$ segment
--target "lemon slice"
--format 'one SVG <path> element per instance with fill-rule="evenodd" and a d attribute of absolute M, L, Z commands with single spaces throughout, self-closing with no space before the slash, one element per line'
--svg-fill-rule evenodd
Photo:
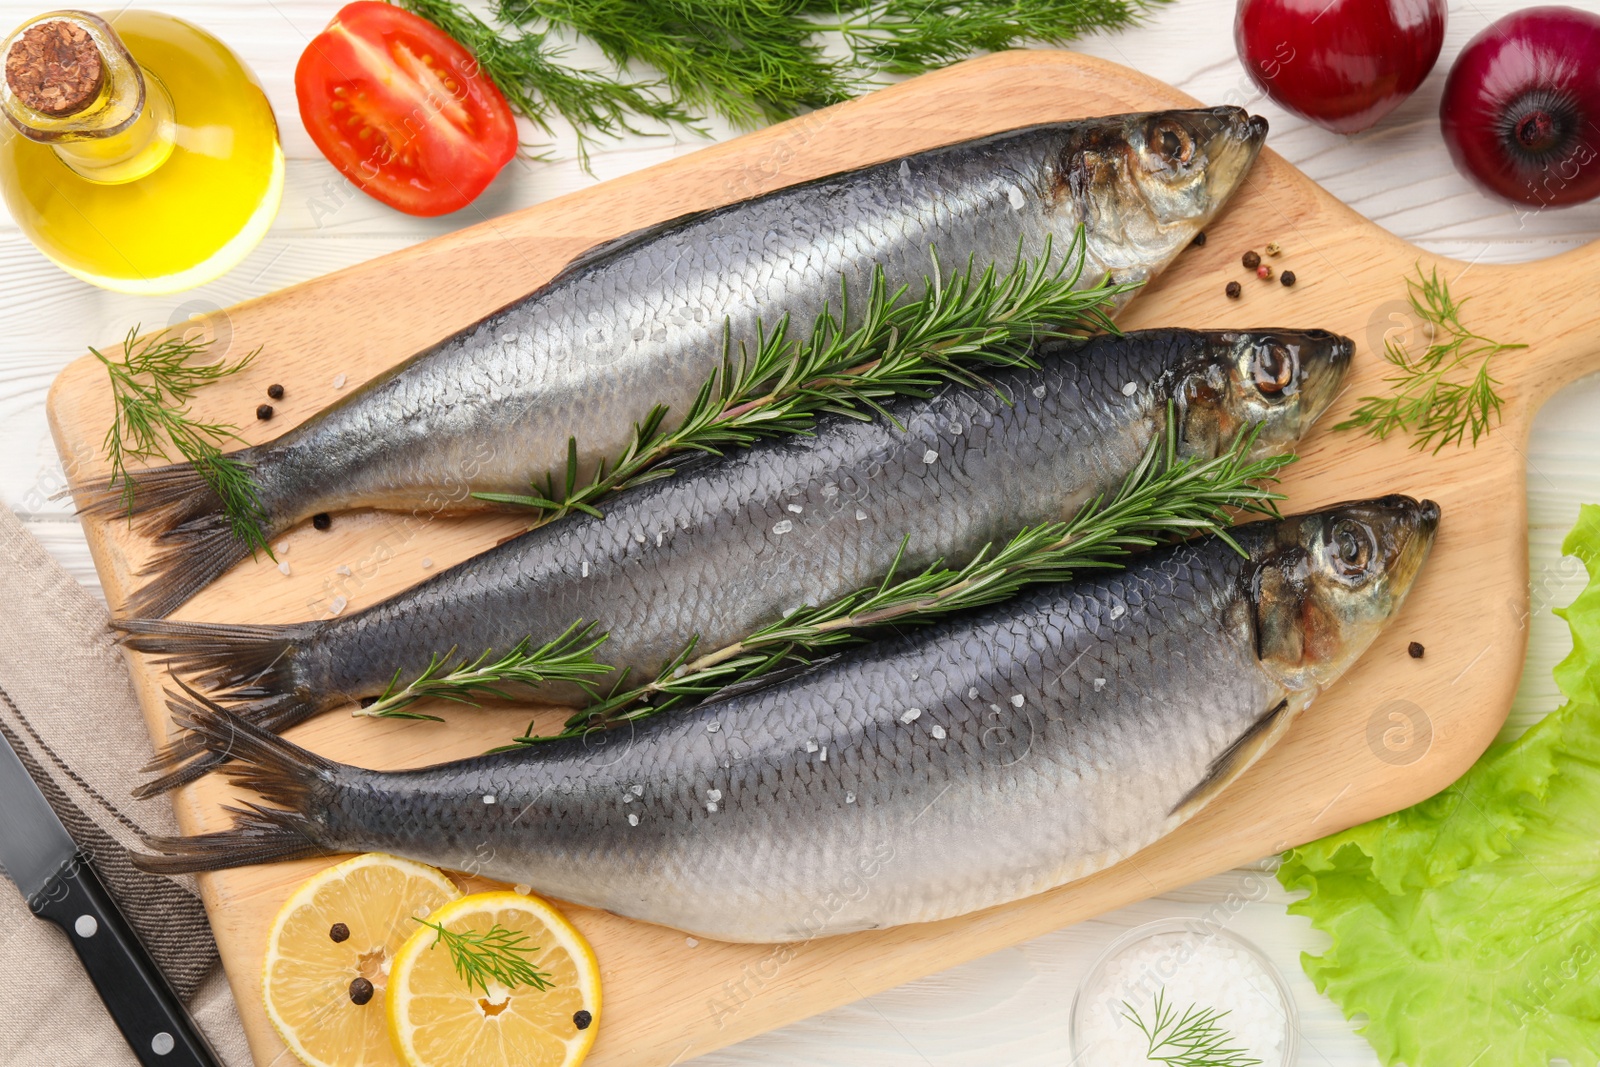
<path fill-rule="evenodd" d="M 481 987 L 471 986 L 458 974 L 449 948 L 432 929 L 423 928 L 401 947 L 391 969 L 387 997 L 390 1031 L 396 1048 L 407 1067 L 574 1067 L 586 1057 L 598 1029 L 600 1002 L 599 966 L 588 943 L 556 910 L 538 898 L 502 891 L 467 896 L 445 905 L 428 920 L 454 933 L 488 934 L 497 925 L 538 948 L 524 956 L 547 979 L 548 989 L 525 984 L 509 989 L 489 980 L 487 997 Z"/>
<path fill-rule="evenodd" d="M 462 896 L 454 884 L 435 868 L 379 853 L 359 856 L 327 868 L 304 883 L 280 909 L 268 937 L 263 986 L 266 1012 L 286 1044 L 300 1060 L 313 1067 L 399 1067 L 390 1039 L 382 1000 L 395 951 L 421 927 L 415 920 Z M 359 986 L 352 997 L 352 982 L 360 977 L 371 983 L 371 991 Z"/>

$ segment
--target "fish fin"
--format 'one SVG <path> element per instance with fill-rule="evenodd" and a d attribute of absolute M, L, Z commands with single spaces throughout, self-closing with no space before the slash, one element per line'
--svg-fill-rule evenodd
<path fill-rule="evenodd" d="M 135 787 L 132 794 L 137 798 L 147 799 L 193 782 L 227 762 L 229 753 L 212 751 L 201 735 L 186 731 L 159 749 L 155 757 L 140 770 L 158 776 Z M 317 713 L 318 707 L 297 693 L 288 693 L 228 708 L 230 712 L 246 723 L 272 733 L 280 733 Z M 176 721 L 182 721 L 191 711 L 192 703 L 174 694 L 168 693 L 168 705 Z"/>
<path fill-rule="evenodd" d="M 339 765 L 295 745 L 235 715 L 186 686 L 187 699 L 173 695 L 171 701 L 185 709 L 180 723 L 203 740 L 209 752 L 224 753 L 235 761 L 227 770 L 233 781 L 257 792 L 273 808 L 254 803 L 226 807 L 235 817 L 234 825 L 226 830 L 184 837 L 151 836 L 145 840 L 152 853 L 131 853 L 134 866 L 153 873 L 182 874 L 324 855 L 337 851 L 319 840 L 318 824 L 311 814 L 336 787 L 334 777 Z"/>
<path fill-rule="evenodd" d="M 650 224 L 616 237 L 605 240 L 584 250 L 563 266 L 545 285 L 553 285 L 566 279 L 602 259 L 658 236 L 692 218 L 707 213 L 702 210 L 688 212 L 657 223 Z"/>
<path fill-rule="evenodd" d="M 1170 814 L 1185 820 L 1203 807 L 1232 782 L 1284 733 L 1299 708 L 1292 707 L 1290 699 L 1284 699 L 1255 721 L 1211 763 L 1205 777 L 1176 804 Z"/>
<path fill-rule="evenodd" d="M 92 480 L 77 490 L 82 515 L 100 517 L 128 516 L 137 531 L 156 540 L 163 549 L 138 577 L 152 579 L 132 593 L 126 606 L 127 613 L 150 617 L 165 617 L 222 574 L 253 553 L 249 545 L 237 537 L 220 497 L 191 463 L 179 463 L 130 473 L 133 489 L 131 501 L 120 484 L 113 486 L 109 477 Z M 228 454 L 228 458 L 250 463 L 247 450 Z"/>
<path fill-rule="evenodd" d="M 321 628 L 320 624 L 257 625 L 175 621 L 155 618 L 136 617 L 112 620 L 111 627 L 120 632 L 119 643 L 134 651 L 159 655 L 164 666 L 194 675 L 196 681 L 207 688 L 237 690 L 233 695 L 241 697 L 274 696 L 289 691 L 298 684 L 295 655 Z"/>

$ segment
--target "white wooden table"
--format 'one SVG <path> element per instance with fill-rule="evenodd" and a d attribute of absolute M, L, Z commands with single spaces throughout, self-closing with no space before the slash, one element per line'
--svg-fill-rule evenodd
<path fill-rule="evenodd" d="M 48 498 L 64 484 L 43 413 L 49 382 L 67 362 L 138 323 L 150 328 L 257 295 L 594 182 L 571 159 L 571 136 L 557 139 L 564 163 L 514 163 L 475 205 L 442 220 L 412 220 L 359 195 L 348 197 L 301 127 L 291 81 L 299 53 L 341 5 L 337 0 L 277 0 L 261 4 L 222 0 L 153 0 L 147 5 L 199 22 L 226 40 L 257 71 L 277 112 L 289 161 L 282 210 L 268 238 L 241 266 L 216 283 L 170 298 L 136 298 L 95 290 L 56 270 L 0 215 L 0 496 L 81 582 L 98 587 L 88 553 L 68 506 Z M 1124 929 L 1154 918 L 1211 913 L 1268 953 L 1289 979 L 1301 1016 L 1304 1065 L 1376 1065 L 1373 1052 L 1301 974 L 1297 956 L 1325 943 L 1306 921 L 1285 915 L 1286 895 L 1268 875 L 1246 868 L 835 1010 L 702 1059 L 708 1067 L 793 1064 L 888 1067 L 990 1063 L 1056 1067 L 1067 1061 L 1067 1013 L 1077 982 L 1097 953 Z M 1469 39 L 1496 17 L 1522 5 L 1512 0 L 1455 0 L 1441 62 L 1419 92 L 1375 130 L 1346 139 L 1297 121 L 1257 96 L 1236 60 L 1231 35 L 1233 0 L 1176 0 L 1145 27 L 1081 44 L 1084 51 L 1145 70 L 1208 102 L 1247 104 L 1272 119 L 1270 145 L 1363 214 L 1421 246 L 1471 262 L 1538 259 L 1600 236 L 1600 202 L 1560 212 L 1526 214 L 1478 195 L 1453 169 L 1438 134 L 1437 101 L 1449 63 Z M 1567 603 L 1581 586 L 1578 567 L 1560 567 L 1559 545 L 1581 502 L 1600 499 L 1600 387 L 1600 376 L 1566 389 L 1540 414 L 1528 450 L 1534 615 L 1527 666 L 1508 729 L 1521 728 L 1557 703 L 1550 670 L 1571 646 L 1564 626 L 1548 609 Z M 693 137 L 628 138 L 594 154 L 597 177 L 615 176 L 701 146 Z M 0 27 L 8 28 L 47 5 L 0 0 Z M 1598 11 L 1600 0 L 1566 0 Z M 1471 293 L 1470 269 L 1458 292 Z"/>

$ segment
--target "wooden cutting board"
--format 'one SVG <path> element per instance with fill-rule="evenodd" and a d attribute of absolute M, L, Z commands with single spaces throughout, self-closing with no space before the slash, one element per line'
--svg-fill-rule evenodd
<path fill-rule="evenodd" d="M 1202 248 L 1191 248 L 1122 317 L 1122 325 L 1330 327 L 1358 341 L 1349 387 L 1322 424 L 1329 427 L 1382 385 L 1384 336 L 1416 330 L 1405 307 L 1405 277 L 1435 267 L 1469 303 L 1465 321 L 1485 336 L 1531 346 L 1497 358 L 1504 422 L 1478 446 L 1428 454 L 1324 428 L 1308 440 L 1285 482 L 1294 510 L 1394 491 L 1435 498 L 1444 510 L 1436 550 L 1402 615 L 1353 671 L 1235 786 L 1182 830 L 1109 871 L 1035 898 L 951 921 L 784 946 L 690 945 L 682 934 L 577 907 L 570 910 L 600 957 L 607 999 L 593 1065 L 670 1064 L 1413 803 L 1452 782 L 1491 741 L 1508 710 L 1521 670 L 1529 606 L 1523 452 L 1532 415 L 1559 386 L 1600 367 L 1600 248 L 1590 246 L 1546 262 L 1512 267 L 1463 264 L 1423 253 L 1348 210 L 1268 149 Z M 265 346 L 257 366 L 202 393 L 199 414 L 240 425 L 252 443 L 277 435 L 361 381 L 538 285 L 581 249 L 648 223 L 838 170 L 1022 124 L 1199 103 L 1166 85 L 1115 64 L 1058 51 L 1026 51 L 981 58 L 230 309 L 206 324 L 232 356 Z M 326 534 L 304 527 L 283 539 L 289 576 L 265 559 L 239 567 L 180 611 L 179 617 L 266 623 L 319 616 L 336 594 L 358 609 L 491 545 L 519 526 L 513 517 L 421 522 L 392 515 L 340 515 Z M 223 872 L 199 880 L 258 1063 L 282 1063 L 287 1055 L 261 1010 L 259 976 L 267 927 L 286 894 L 320 864 L 306 862 Z M 451 709 L 450 724 L 371 722 L 334 714 L 296 730 L 295 739 L 333 757 L 373 767 L 412 766 L 479 752 L 526 724 L 528 710 Z M 98 447 L 112 412 L 104 373 L 86 356 L 59 376 L 48 402 L 55 438 L 74 480 L 104 472 Z M 151 547 L 118 522 L 88 522 L 85 531 L 113 608 L 125 599 Z M 209 779 L 176 795 L 177 818 L 189 833 L 222 826 L 230 787 Z M 134 678 L 154 736 L 164 738 L 163 672 L 134 655 Z M 1275 240 L 1284 251 L 1272 264 L 1299 276 L 1293 289 L 1245 275 L 1239 256 Z M 269 382 L 288 388 L 271 424 L 252 418 Z M 1244 285 L 1242 300 L 1224 298 L 1229 280 Z M 1424 659 L 1407 656 L 1410 641 L 1426 646 Z"/>

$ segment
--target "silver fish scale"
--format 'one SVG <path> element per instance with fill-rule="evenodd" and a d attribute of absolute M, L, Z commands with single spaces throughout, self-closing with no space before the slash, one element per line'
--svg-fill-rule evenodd
<path fill-rule="evenodd" d="M 329 847 L 386 850 L 535 887 L 556 897 L 735 942 L 789 940 L 947 917 L 1030 895 L 1099 869 L 1159 838 L 1179 821 L 1172 812 L 1230 744 L 1286 695 L 1258 666 L 1241 576 L 1250 564 L 1215 539 L 1150 555 L 1126 572 L 1068 586 L 1047 586 L 992 609 L 846 653 L 812 672 L 767 688 L 640 724 L 632 735 L 562 743 L 411 772 L 337 771 L 319 821 Z"/>
<path fill-rule="evenodd" d="M 600 654 L 607 663 L 651 677 L 697 633 L 703 650 L 722 647 L 806 604 L 821 604 L 883 579 L 904 537 L 908 539 L 900 573 L 908 576 L 940 559 L 960 565 L 986 544 L 1003 542 L 1021 527 L 1070 517 L 1089 498 L 1118 486 L 1161 426 L 1176 368 L 1199 342 L 1193 333 L 1158 331 L 1049 349 L 1040 370 L 1010 370 L 995 377 L 996 391 L 949 387 L 930 400 L 903 400 L 892 407 L 903 430 L 885 420 L 823 419 L 814 436 L 768 441 L 615 497 L 601 518 L 576 515 L 496 547 L 375 606 L 319 625 L 293 667 L 298 686 L 322 695 L 324 705 L 380 692 L 399 668 L 413 672 L 452 647 L 469 656 L 528 638 L 541 645 L 581 618 L 610 635 Z M 550 687 L 543 696 L 560 699 L 576 696 L 572 687 Z"/>
<path fill-rule="evenodd" d="M 1171 253 L 1166 248 L 1145 250 L 1113 220 L 1089 219 L 1090 203 L 1061 191 L 1060 161 L 1078 151 L 1088 129 L 1113 119 L 1030 128 L 938 149 L 796 186 L 663 226 L 630 244 L 593 254 L 533 294 L 403 363 L 282 437 L 249 453 L 265 506 L 278 528 L 319 511 L 368 506 L 436 510 L 447 501 L 466 506 L 469 491 L 525 492 L 531 480 L 564 466 L 569 438 L 577 438 L 585 466 L 624 449 L 631 427 L 657 402 L 682 413 L 721 359 L 725 323 L 735 343 L 753 344 L 759 319 L 770 330 L 785 313 L 801 335 L 846 283 L 855 308 L 861 307 L 874 264 L 882 264 L 892 287 L 904 283 L 919 292 L 937 246 L 947 268 L 1010 261 L 1018 252 L 1037 257 L 1053 233 L 1059 255 L 1079 221 L 1100 226 L 1082 281 L 1095 283 L 1111 269 L 1143 278 L 1159 270 Z"/>

